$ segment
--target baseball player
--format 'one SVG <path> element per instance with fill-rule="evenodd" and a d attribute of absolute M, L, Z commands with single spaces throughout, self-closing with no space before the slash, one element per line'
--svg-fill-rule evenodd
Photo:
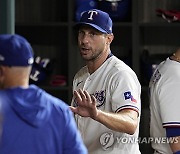
<path fill-rule="evenodd" d="M 172 56 L 168 58 L 159 65 L 156 70 L 151 79 L 150 84 L 150 110 L 151 114 L 150 129 L 150 135 L 154 138 L 154 142 L 152 142 L 152 146 L 155 151 L 156 154 L 172 154 L 172 153 L 176 154 L 180 154 L 180 111 L 179 113 L 180 105 L 179 99 L 180 89 L 180 47 Z M 160 144 L 159 142 L 155 142 L 155 138 L 166 138 L 163 142 L 163 139 Z"/>
<path fill-rule="evenodd" d="M 131 138 L 138 138 L 139 129 L 140 107 L 140 96 L 141 88 L 136 75 L 131 68 L 111 53 L 110 49 L 110 45 L 114 37 L 112 31 L 112 21 L 108 14 L 102 11 L 95 9 L 84 12 L 80 21 L 76 26 L 78 29 L 78 42 L 81 56 L 86 61 L 86 65 L 78 71 L 74 78 L 73 85 L 74 96 L 73 96 L 71 109 L 75 114 L 75 118 L 85 144 L 87 146 L 89 154 L 133 154 L 140 154 L 138 143 L 122 143 L 121 138 L 127 140 Z"/>
<path fill-rule="evenodd" d="M 29 77 L 31 69 L 33 62 L 33 56 L 32 49 L 30 45 L 25 38 L 18 35 L 3 34 L 5 35 L 0 35 L 0 103 L 0 107 L 2 110 L 1 115 L 3 116 L 2 131 L 2 135 L 0 139 L 0 154 L 87 154 L 87 150 L 84 145 L 77 129 L 75 121 L 71 111 L 67 105 L 62 101 L 50 95 L 41 89 L 34 85 L 29 85 Z"/>

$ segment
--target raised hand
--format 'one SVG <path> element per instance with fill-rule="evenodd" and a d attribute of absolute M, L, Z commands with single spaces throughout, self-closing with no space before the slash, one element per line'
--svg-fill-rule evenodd
<path fill-rule="evenodd" d="M 75 113 L 81 116 L 86 117 L 90 117 L 94 119 L 97 117 L 98 113 L 98 109 L 96 107 L 96 98 L 92 95 L 91 95 L 85 90 L 86 91 L 82 91 L 82 89 L 77 90 L 79 91 L 74 91 L 74 94 L 75 100 L 77 103 L 77 107 L 74 107 L 70 106 L 70 109 Z"/>

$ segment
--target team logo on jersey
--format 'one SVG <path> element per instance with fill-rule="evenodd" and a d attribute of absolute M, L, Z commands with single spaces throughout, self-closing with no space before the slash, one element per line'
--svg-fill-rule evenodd
<path fill-rule="evenodd" d="M 125 100 L 129 100 L 129 99 L 133 102 L 137 103 L 137 100 L 135 99 L 134 98 L 130 91 L 128 91 L 124 93 L 124 96 Z"/>
<path fill-rule="evenodd" d="M 81 82 L 78 82 L 76 86 L 78 86 L 84 81 L 79 81 Z"/>
<path fill-rule="evenodd" d="M 106 97 L 106 93 L 105 90 L 100 90 L 102 91 L 96 91 L 95 94 L 93 94 L 97 101 L 97 105 L 95 106 L 99 107 L 102 106 L 105 102 Z"/>

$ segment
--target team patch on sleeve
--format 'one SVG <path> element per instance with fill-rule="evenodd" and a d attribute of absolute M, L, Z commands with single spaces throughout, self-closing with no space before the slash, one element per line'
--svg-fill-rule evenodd
<path fill-rule="evenodd" d="M 133 96 L 130 91 L 128 91 L 124 93 L 124 96 L 125 100 L 129 100 L 129 99 L 133 102 L 137 103 L 137 101 Z"/>

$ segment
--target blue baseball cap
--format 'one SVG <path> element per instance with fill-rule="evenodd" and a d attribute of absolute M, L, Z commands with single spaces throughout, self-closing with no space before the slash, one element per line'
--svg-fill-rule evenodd
<path fill-rule="evenodd" d="M 84 24 L 87 25 L 89 25 L 93 27 L 99 31 L 101 31 L 103 33 L 111 34 L 112 32 L 112 21 L 108 13 L 102 11 L 97 9 L 90 9 L 92 10 L 85 11 L 82 15 L 79 22 L 75 25 L 78 27 Z"/>
<path fill-rule="evenodd" d="M 0 65 L 11 66 L 27 66 L 32 65 L 34 60 L 33 55 L 33 51 L 31 46 L 29 42 L 23 37 L 19 35 L 15 34 L 4 34 L 0 35 Z"/>

